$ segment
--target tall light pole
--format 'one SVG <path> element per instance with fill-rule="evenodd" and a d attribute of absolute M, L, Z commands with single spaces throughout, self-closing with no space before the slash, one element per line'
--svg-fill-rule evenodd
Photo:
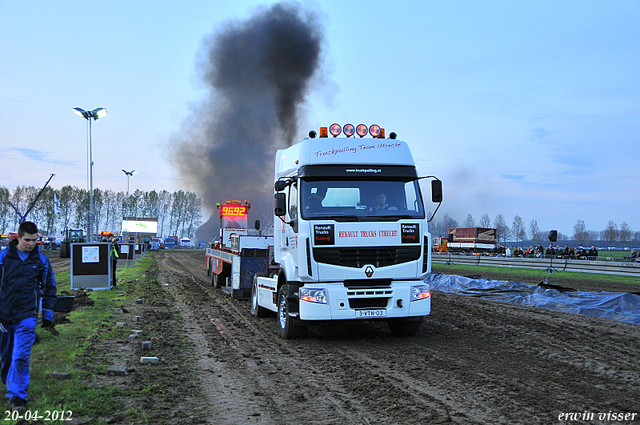
<path fill-rule="evenodd" d="M 129 194 L 129 183 L 130 177 L 137 173 L 137 171 L 135 170 L 127 171 L 123 169 L 122 170 L 122 171 L 127 177 L 126 194 L 128 198 Z"/>
<path fill-rule="evenodd" d="M 74 112 L 88 121 L 88 130 L 89 152 L 89 163 L 90 185 L 90 201 L 88 223 L 89 239 L 88 237 L 89 242 L 93 242 L 94 232 L 94 217 L 93 188 L 93 176 L 92 169 L 93 171 L 92 148 L 92 136 L 91 121 L 101 118 L 107 115 L 107 110 L 104 108 L 98 108 L 91 111 L 87 111 L 77 107 L 74 108 Z"/>
<path fill-rule="evenodd" d="M 126 202 L 127 208 L 129 205 L 129 190 L 130 186 L 129 185 L 131 176 L 137 173 L 137 171 L 135 170 L 127 171 L 123 168 L 122 171 L 127 177 L 126 194 Z M 126 232 L 122 235 L 126 237 L 126 242 L 128 243 L 129 242 L 128 237 L 128 231 Z M 124 238 L 122 242 L 125 242 Z"/>
<path fill-rule="evenodd" d="M 127 176 L 126 193 L 126 198 L 127 206 L 129 205 L 129 201 L 130 177 L 137 173 L 137 171 L 135 170 L 127 171 L 124 169 L 122 169 L 122 172 Z"/>

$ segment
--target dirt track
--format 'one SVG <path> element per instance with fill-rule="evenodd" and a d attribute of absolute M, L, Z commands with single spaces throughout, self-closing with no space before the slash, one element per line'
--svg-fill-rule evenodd
<path fill-rule="evenodd" d="M 153 380 L 176 378 L 176 366 L 169 363 L 181 361 L 183 349 L 171 339 L 186 334 L 196 356 L 192 377 L 182 376 L 173 384 L 183 404 L 192 404 L 195 417 L 166 423 L 265 424 L 483 424 L 640 423 L 640 327 L 607 320 L 434 292 L 432 316 L 426 320 L 417 336 L 409 338 L 393 338 L 384 322 L 357 322 L 310 326 L 308 338 L 284 341 L 278 337 L 275 318 L 257 319 L 250 315 L 248 301 L 237 301 L 211 286 L 205 272 L 202 252 L 160 252 L 157 256 L 157 301 L 145 300 L 143 316 L 152 323 L 163 324 L 161 308 L 164 303 L 178 311 L 183 320 L 164 326 L 166 346 L 159 349 L 164 368 L 155 367 Z M 599 414 L 636 413 L 634 421 L 599 420 Z M 593 420 L 582 421 L 561 421 L 559 415 L 573 413 Z M 137 370 L 135 379 L 141 380 L 145 370 Z"/>

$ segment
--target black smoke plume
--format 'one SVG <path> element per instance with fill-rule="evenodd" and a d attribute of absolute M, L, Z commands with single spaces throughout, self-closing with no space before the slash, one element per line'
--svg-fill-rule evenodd
<path fill-rule="evenodd" d="M 321 49 L 323 34 L 316 14 L 303 8 L 299 3 L 282 2 L 260 10 L 247 20 L 232 22 L 205 40 L 199 71 L 209 93 L 208 99 L 195 107 L 172 146 L 172 161 L 186 183 L 197 192 L 203 201 L 203 207 L 212 212 L 212 220 L 218 221 L 215 205 L 228 199 L 249 200 L 252 205 L 249 215 L 251 220 L 260 219 L 265 224 L 272 223 L 274 160 L 276 150 L 292 144 L 298 136 L 298 125 L 306 95 L 321 66 Z"/>

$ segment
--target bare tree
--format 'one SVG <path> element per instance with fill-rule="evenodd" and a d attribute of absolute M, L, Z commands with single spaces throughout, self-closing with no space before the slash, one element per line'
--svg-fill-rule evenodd
<path fill-rule="evenodd" d="M 475 222 L 471 214 L 468 214 L 463 224 L 463 227 L 476 227 Z"/>
<path fill-rule="evenodd" d="M 454 219 L 450 217 L 448 213 L 445 213 L 442 218 L 434 227 L 435 232 L 434 233 L 434 237 L 446 237 L 448 233 L 448 228 L 455 228 L 459 227 L 459 223 Z"/>
<path fill-rule="evenodd" d="M 0 233 L 5 233 L 9 225 L 10 211 L 11 213 L 12 209 L 9 204 L 10 193 L 8 189 L 4 187 L 0 187 Z"/>
<path fill-rule="evenodd" d="M 186 230 L 186 234 L 191 238 L 193 238 L 197 229 L 200 225 L 202 216 L 201 207 L 201 200 L 197 197 L 195 193 L 191 192 L 187 192 L 186 213 L 186 218 L 185 222 L 187 227 Z"/>
<path fill-rule="evenodd" d="M 491 226 L 491 221 L 489 215 L 485 213 L 481 218 L 478 226 L 482 228 L 490 228 Z"/>
<path fill-rule="evenodd" d="M 631 241 L 633 235 L 632 231 L 627 223 L 623 221 L 620 226 L 619 235 L 619 239 L 623 244 L 629 244 Z"/>
<path fill-rule="evenodd" d="M 505 242 L 509 236 L 510 229 L 507 225 L 505 220 L 502 214 L 498 214 L 494 220 L 494 226 L 493 226 L 496 230 L 496 240 L 501 242 Z"/>
<path fill-rule="evenodd" d="M 588 231 L 587 233 L 585 222 L 582 220 L 578 220 L 574 226 L 574 228 L 573 239 L 578 242 L 581 243 L 585 242 L 588 238 Z"/>
<path fill-rule="evenodd" d="M 524 223 L 522 219 L 519 215 L 516 215 L 513 220 L 513 222 L 511 231 L 514 238 L 516 242 L 522 242 L 526 236 L 526 231 Z"/>
<path fill-rule="evenodd" d="M 619 234 L 617 225 L 612 221 L 609 221 L 607 225 L 607 226 L 603 232 L 603 239 L 608 242 L 609 245 L 614 245 L 614 242 L 618 240 L 618 236 Z"/>
<path fill-rule="evenodd" d="M 542 234 L 538 226 L 537 221 L 538 220 L 532 219 L 530 223 L 530 232 L 531 238 L 534 242 L 536 241 L 540 241 L 542 238 Z"/>

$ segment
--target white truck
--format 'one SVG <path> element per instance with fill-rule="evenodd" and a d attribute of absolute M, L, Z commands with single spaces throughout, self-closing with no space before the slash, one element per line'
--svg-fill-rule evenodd
<path fill-rule="evenodd" d="M 387 320 L 393 335 L 411 336 L 417 333 L 424 317 L 431 312 L 430 287 L 422 281 L 431 271 L 431 239 L 415 164 L 409 147 L 391 132 L 389 140 L 384 138 L 384 130 L 375 124 L 370 127 L 334 124 L 328 129 L 322 126 L 319 139 L 312 130 L 307 138 L 286 149 L 277 151 L 275 163 L 274 236 L 274 260 L 278 267 L 276 273 L 259 273 L 254 276 L 251 291 L 251 313 L 257 317 L 264 317 L 275 311 L 281 336 L 285 339 L 303 337 L 310 322 L 334 320 Z M 431 175 L 432 202 L 442 202 L 441 181 Z M 343 132 L 348 137 L 338 137 Z"/>

